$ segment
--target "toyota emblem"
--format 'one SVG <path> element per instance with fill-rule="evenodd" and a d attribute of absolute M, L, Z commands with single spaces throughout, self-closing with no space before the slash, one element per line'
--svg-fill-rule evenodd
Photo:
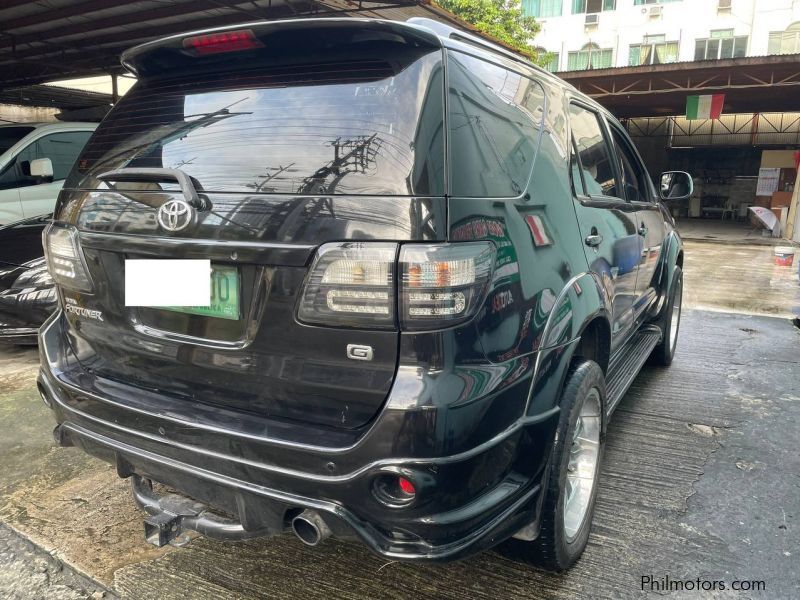
<path fill-rule="evenodd" d="M 157 215 L 158 222 L 162 228 L 174 232 L 179 231 L 187 227 L 194 220 L 194 209 L 185 201 L 178 199 L 174 199 L 168 201 L 159 207 Z"/>

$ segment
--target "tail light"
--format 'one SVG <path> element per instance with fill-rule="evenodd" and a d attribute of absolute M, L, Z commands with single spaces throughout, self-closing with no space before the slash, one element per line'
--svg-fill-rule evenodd
<path fill-rule="evenodd" d="M 403 245 L 399 260 L 402 274 L 400 291 L 401 317 L 404 329 L 426 329 L 450 326 L 467 320 L 473 316 L 484 298 L 491 276 L 494 259 L 494 246 L 488 242 L 429 245 Z"/>
<path fill-rule="evenodd" d="M 92 292 L 92 285 L 79 243 L 78 232 L 74 227 L 51 224 L 43 231 L 43 243 L 49 271 L 54 281 L 58 285 L 71 290 L 86 292 Z"/>
<path fill-rule="evenodd" d="M 319 250 L 314 261 L 299 306 L 298 317 L 301 321 L 313 324 L 373 328 L 393 328 L 399 320 L 400 327 L 407 330 L 435 329 L 451 326 L 468 320 L 475 314 L 485 297 L 494 264 L 495 250 L 490 241 L 452 244 L 403 244 L 397 260 L 398 244 L 364 242 L 324 244 Z M 400 271 L 398 311 L 395 273 Z"/>
<path fill-rule="evenodd" d="M 332 243 L 323 245 L 319 250 L 311 269 L 298 312 L 299 319 L 309 323 L 361 327 L 389 328 L 395 325 L 395 266 L 397 245 L 386 243 Z"/>

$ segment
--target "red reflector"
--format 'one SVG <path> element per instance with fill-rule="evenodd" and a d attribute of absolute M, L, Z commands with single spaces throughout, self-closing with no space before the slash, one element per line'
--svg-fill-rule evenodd
<path fill-rule="evenodd" d="M 415 488 L 413 484 L 407 479 L 403 477 L 398 477 L 398 483 L 400 488 L 405 494 L 410 495 L 415 495 Z"/>
<path fill-rule="evenodd" d="M 183 48 L 193 51 L 196 55 L 207 55 L 220 53 L 233 52 L 263 47 L 263 45 L 255 36 L 250 29 L 213 33 L 190 37 L 183 40 Z"/>

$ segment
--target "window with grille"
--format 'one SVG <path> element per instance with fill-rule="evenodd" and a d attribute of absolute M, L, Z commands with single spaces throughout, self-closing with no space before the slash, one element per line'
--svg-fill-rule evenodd
<path fill-rule="evenodd" d="M 612 56 L 613 52 L 611 48 L 603 49 L 595 44 L 588 44 L 580 50 L 568 53 L 568 61 L 567 70 L 579 70 L 608 68 L 612 66 Z"/>
<path fill-rule="evenodd" d="M 791 54 L 800 53 L 800 22 L 796 22 L 788 27 L 785 31 L 771 32 L 769 36 L 768 54 L 772 55 L 779 54 Z"/>
<path fill-rule="evenodd" d="M 721 59 L 728 58 L 736 58 L 746 56 L 748 36 L 733 36 L 733 29 L 712 31 L 709 38 L 699 39 L 696 40 L 695 54 L 695 60 Z"/>
<path fill-rule="evenodd" d="M 629 53 L 629 65 L 633 66 L 672 63 L 677 62 L 678 58 L 679 45 L 679 41 L 671 41 L 667 42 L 664 35 L 654 35 L 650 36 L 645 36 L 642 44 L 635 44 L 630 46 Z"/>
<path fill-rule="evenodd" d="M 615 10 L 616 6 L 616 0 L 572 0 L 572 14 L 591 13 L 597 13 L 605 11 Z"/>
<path fill-rule="evenodd" d="M 559 60 L 560 56 L 558 52 L 548 52 L 544 47 L 537 47 L 535 50 L 535 55 L 537 58 L 537 62 L 545 69 L 551 72 L 557 72 L 559 69 Z M 540 61 L 546 59 L 546 64 Z"/>
<path fill-rule="evenodd" d="M 558 16 L 562 15 L 563 0 L 522 0 L 523 15 L 539 18 L 544 18 Z"/>

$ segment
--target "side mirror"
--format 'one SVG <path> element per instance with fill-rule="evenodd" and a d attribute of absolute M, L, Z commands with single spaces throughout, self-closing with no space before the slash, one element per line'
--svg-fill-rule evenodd
<path fill-rule="evenodd" d="M 48 158 L 39 158 L 41 159 L 36 159 L 30 162 L 30 176 L 35 178 L 44 179 L 53 179 L 53 168 L 51 160 Z"/>
<path fill-rule="evenodd" d="M 694 190 L 693 179 L 688 173 L 680 171 L 668 171 L 661 174 L 659 189 L 659 195 L 661 200 L 668 201 L 684 200 L 690 198 Z"/>

